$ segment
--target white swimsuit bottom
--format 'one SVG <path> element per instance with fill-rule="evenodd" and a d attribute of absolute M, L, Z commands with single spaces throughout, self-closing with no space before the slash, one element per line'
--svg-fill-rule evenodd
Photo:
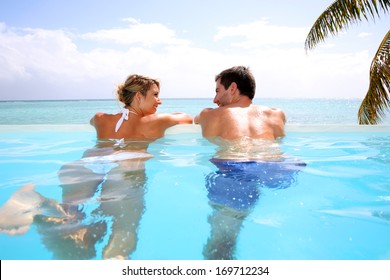
<path fill-rule="evenodd" d="M 108 155 L 87 157 L 81 159 L 83 162 L 85 167 L 97 174 L 106 174 L 115 167 L 119 166 L 118 161 L 129 160 L 143 159 L 147 159 L 152 157 L 149 153 L 135 152 L 122 152 Z"/>

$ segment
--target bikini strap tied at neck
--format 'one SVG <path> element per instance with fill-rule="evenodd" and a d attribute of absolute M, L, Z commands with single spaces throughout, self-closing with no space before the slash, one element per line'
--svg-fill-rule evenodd
<path fill-rule="evenodd" d="M 115 132 L 119 132 L 118 131 L 122 124 L 124 120 L 128 120 L 129 112 L 130 111 L 126 108 L 124 108 L 120 111 L 122 112 L 122 116 L 121 117 L 117 123 L 115 128 Z"/>

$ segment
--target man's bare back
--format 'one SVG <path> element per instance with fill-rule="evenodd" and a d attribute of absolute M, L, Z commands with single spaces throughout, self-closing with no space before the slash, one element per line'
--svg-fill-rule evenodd
<path fill-rule="evenodd" d="M 205 138 L 220 137 L 227 140 L 234 140 L 242 137 L 246 137 L 272 140 L 285 136 L 284 126 L 286 119 L 284 113 L 280 109 L 272 108 L 250 104 L 246 106 L 240 106 L 240 104 L 235 104 L 234 106 L 230 105 L 225 106 L 214 109 L 206 109 L 202 111 L 199 117 L 199 122 L 202 127 L 202 133 Z"/>
<path fill-rule="evenodd" d="M 243 137 L 248 137 L 258 139 L 263 139 L 274 140 L 285 135 L 284 128 L 286 120 L 284 112 L 279 109 L 256 105 L 251 102 L 255 95 L 256 85 L 254 77 L 248 68 L 239 66 L 224 70 L 220 74 L 216 76 L 216 93 L 213 102 L 220 107 L 213 109 L 208 108 L 201 111 L 199 115 L 195 117 L 195 123 L 201 124 L 203 136 L 209 138 L 216 137 L 220 137 L 227 140 L 234 140 Z"/>

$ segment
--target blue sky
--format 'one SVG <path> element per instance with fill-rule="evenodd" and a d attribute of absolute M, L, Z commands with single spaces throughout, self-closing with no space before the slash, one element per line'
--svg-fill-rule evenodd
<path fill-rule="evenodd" d="M 251 68 L 257 80 L 257 97 L 298 98 L 364 98 L 368 87 L 369 67 L 379 45 L 389 28 L 389 16 L 382 13 L 379 19 L 354 25 L 337 37 L 331 38 L 306 54 L 304 48 L 305 38 L 314 21 L 332 1 L 291 0 L 192 0 L 186 1 L 168 0 L 164 1 L 150 0 L 135 1 L 131 0 L 92 1 L 80 0 L 57 1 L 45 0 L 0 0 L 0 100 L 66 99 L 88 99 L 115 98 L 115 87 L 133 73 L 148 75 L 161 80 L 161 98 L 184 98 L 213 97 L 215 89 L 214 76 L 222 70 L 235 65 L 245 65 Z"/>

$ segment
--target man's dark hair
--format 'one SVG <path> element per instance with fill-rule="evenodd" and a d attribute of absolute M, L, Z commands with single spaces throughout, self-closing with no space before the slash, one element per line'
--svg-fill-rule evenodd
<path fill-rule="evenodd" d="M 215 82 L 220 78 L 220 82 L 226 90 L 234 82 L 236 83 L 241 95 L 246 95 L 252 100 L 254 97 L 256 88 L 256 84 L 255 79 L 248 67 L 240 66 L 237 66 L 230 68 L 223 71 L 215 77 Z"/>

